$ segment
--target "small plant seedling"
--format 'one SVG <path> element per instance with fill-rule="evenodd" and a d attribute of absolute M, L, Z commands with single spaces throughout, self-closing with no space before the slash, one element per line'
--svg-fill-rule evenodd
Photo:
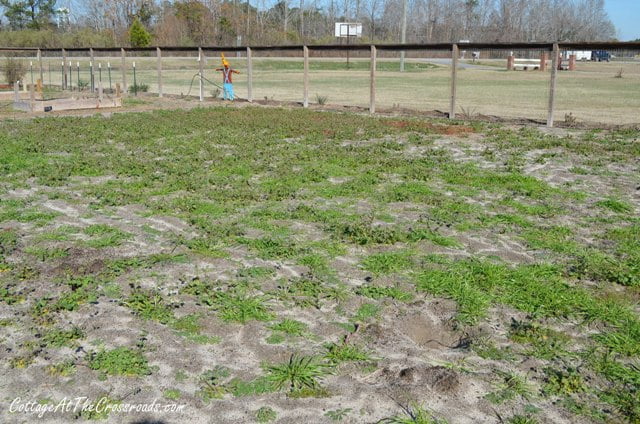
<path fill-rule="evenodd" d="M 227 391 L 224 383 L 230 374 L 228 369 L 225 367 L 217 366 L 213 369 L 207 371 L 200 376 L 200 389 L 197 394 L 207 403 L 212 400 L 222 398 Z"/>
<path fill-rule="evenodd" d="M 430 411 L 416 404 L 410 406 L 402 407 L 403 411 L 403 414 L 397 415 L 377 421 L 380 424 L 446 424 L 447 422 L 434 416 Z"/>
<path fill-rule="evenodd" d="M 172 400 L 177 400 L 181 397 L 181 393 L 180 390 L 176 389 L 168 389 L 163 392 L 163 396 L 167 399 Z"/>
<path fill-rule="evenodd" d="M 320 105 L 324 105 L 326 104 L 328 100 L 328 96 L 327 96 L 316 94 L 316 103 Z"/>
<path fill-rule="evenodd" d="M 47 370 L 52 376 L 68 377 L 72 375 L 76 372 L 76 366 L 73 360 L 66 360 L 66 361 L 49 366 Z"/>
<path fill-rule="evenodd" d="M 267 406 L 263 406 L 256 411 L 256 419 L 258 423 L 268 423 L 276 420 L 277 416 L 277 413 L 271 408 Z"/>
<path fill-rule="evenodd" d="M 326 416 L 333 421 L 336 422 L 342 421 L 343 419 L 347 417 L 347 415 L 353 410 L 350 408 L 340 408 L 342 409 L 331 410 L 326 412 L 325 415 Z"/>

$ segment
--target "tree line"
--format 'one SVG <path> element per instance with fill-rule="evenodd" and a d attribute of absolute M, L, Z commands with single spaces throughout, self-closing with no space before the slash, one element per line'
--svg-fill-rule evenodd
<path fill-rule="evenodd" d="M 76 47 L 89 45 L 100 47 L 155 44 L 180 46 L 254 44 L 252 45 L 315 43 L 329 44 L 340 41 L 334 37 L 334 23 L 339 22 L 360 22 L 363 26 L 363 37 L 353 42 L 400 42 L 403 17 L 406 13 L 406 41 L 419 43 L 471 41 L 476 42 L 507 42 L 594 41 L 615 39 L 616 31 L 604 8 L 604 0 L 172 0 L 0 0 L 0 46 Z"/>

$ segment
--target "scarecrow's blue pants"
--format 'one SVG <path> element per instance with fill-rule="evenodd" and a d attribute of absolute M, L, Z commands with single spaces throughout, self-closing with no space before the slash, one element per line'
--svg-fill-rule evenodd
<path fill-rule="evenodd" d="M 232 83 L 224 83 L 223 86 L 223 99 L 226 100 L 234 100 L 234 94 L 233 87 Z"/>

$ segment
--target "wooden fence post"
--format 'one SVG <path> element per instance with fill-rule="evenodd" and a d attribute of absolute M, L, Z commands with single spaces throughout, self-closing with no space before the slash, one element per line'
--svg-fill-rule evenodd
<path fill-rule="evenodd" d="M 309 50 L 307 46 L 303 46 L 304 65 L 303 88 L 303 107 L 308 109 L 309 103 Z"/>
<path fill-rule="evenodd" d="M 90 58 L 90 84 L 92 92 L 92 94 L 95 90 L 95 76 L 94 71 L 95 63 L 94 52 L 93 48 L 89 48 Z"/>
<path fill-rule="evenodd" d="M 375 84 L 376 72 L 376 67 L 377 51 L 375 45 L 371 45 L 370 73 L 370 103 L 369 108 L 370 114 L 375 114 L 375 106 L 376 88 Z"/>
<path fill-rule="evenodd" d="M 557 43 L 553 43 L 551 77 L 549 95 L 548 113 L 547 122 L 547 127 L 552 128 L 554 123 L 555 102 L 555 98 L 557 79 L 557 74 L 560 56 L 559 47 Z"/>
<path fill-rule="evenodd" d="M 248 102 L 253 102 L 252 83 L 253 78 L 252 73 L 253 73 L 252 64 L 252 51 L 250 47 L 247 47 L 246 51 L 247 51 L 246 55 L 247 59 L 247 93 L 248 91 L 247 98 Z"/>
<path fill-rule="evenodd" d="M 456 111 L 457 89 L 457 69 L 458 65 L 459 49 L 457 44 L 452 44 L 452 59 L 451 82 L 451 93 L 450 106 L 449 119 L 455 119 Z"/>
<path fill-rule="evenodd" d="M 205 58 L 204 53 L 201 47 L 198 48 L 199 56 L 199 91 L 199 101 L 202 102 L 204 101 L 204 64 Z"/>
<path fill-rule="evenodd" d="M 39 65 L 40 79 L 42 81 L 44 81 L 43 75 L 44 76 L 43 68 L 43 64 L 42 53 L 40 49 L 38 49 L 37 52 L 37 57 Z"/>
<path fill-rule="evenodd" d="M 67 90 L 67 69 L 66 54 L 66 50 L 62 48 L 62 69 L 63 69 L 62 73 L 62 77 L 61 86 L 63 90 Z"/>
<path fill-rule="evenodd" d="M 127 93 L 128 86 L 127 85 L 126 62 L 126 52 L 124 48 L 121 48 L 121 61 L 122 83 L 122 89 L 124 93 Z"/>
<path fill-rule="evenodd" d="M 158 94 L 161 99 L 163 96 L 163 90 L 162 69 L 162 56 L 160 47 L 157 47 L 157 63 L 158 85 Z"/>

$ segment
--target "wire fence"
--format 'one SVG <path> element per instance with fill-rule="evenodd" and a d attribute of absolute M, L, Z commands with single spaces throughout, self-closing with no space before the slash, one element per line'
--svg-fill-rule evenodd
<path fill-rule="evenodd" d="M 239 100 L 297 102 L 305 106 L 325 104 L 366 108 L 373 112 L 384 110 L 407 110 L 438 113 L 444 116 L 520 118 L 545 122 L 550 126 L 560 120 L 568 124 L 580 122 L 615 124 L 637 124 L 640 120 L 640 43 L 589 43 L 555 44 L 546 43 L 478 44 L 382 45 L 349 45 L 185 48 L 161 47 L 138 49 L 0 49 L 4 54 L 0 67 L 5 72 L 11 61 L 22 65 L 22 89 L 40 83 L 53 96 L 95 96 L 100 86 L 105 93 L 115 93 L 118 88 L 125 95 L 139 95 L 144 92 L 162 96 L 192 96 L 203 101 L 221 96 L 220 54 L 224 54 L 240 74 L 234 75 L 234 89 Z M 406 59 L 401 62 L 400 51 L 406 51 Z M 12 91 L 9 84 L 1 88 Z"/>

